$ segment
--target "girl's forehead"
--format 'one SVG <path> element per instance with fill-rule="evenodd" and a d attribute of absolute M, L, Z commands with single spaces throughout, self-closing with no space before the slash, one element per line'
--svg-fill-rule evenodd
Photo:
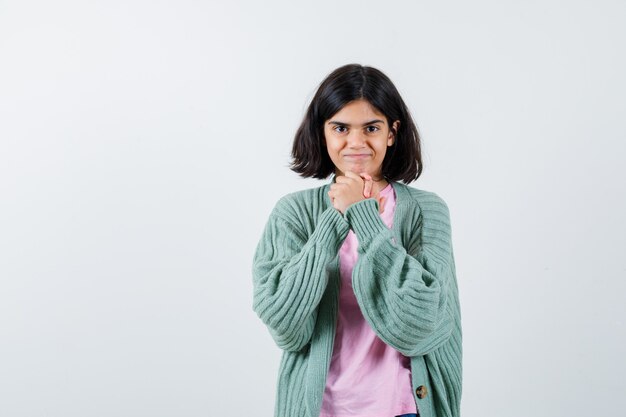
<path fill-rule="evenodd" d="M 359 100 L 354 100 L 344 105 L 338 112 L 331 116 L 330 120 L 334 120 L 336 118 L 345 118 L 361 120 L 362 119 L 370 119 L 375 118 L 384 120 L 386 119 L 385 115 L 378 110 L 365 99 L 357 99 Z"/>

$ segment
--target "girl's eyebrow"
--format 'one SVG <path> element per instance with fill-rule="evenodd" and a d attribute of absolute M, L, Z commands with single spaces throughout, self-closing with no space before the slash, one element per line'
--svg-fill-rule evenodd
<path fill-rule="evenodd" d="M 374 119 L 363 124 L 362 126 L 365 126 L 370 125 L 376 123 L 384 123 L 384 121 L 379 119 Z M 348 124 L 343 122 L 337 121 L 329 121 L 328 123 L 330 124 L 344 126 L 351 126 Z"/>

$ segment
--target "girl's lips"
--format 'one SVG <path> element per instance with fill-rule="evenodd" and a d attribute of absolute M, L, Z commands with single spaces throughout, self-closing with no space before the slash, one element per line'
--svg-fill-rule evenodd
<path fill-rule="evenodd" d="M 369 154 L 350 154 L 348 155 L 344 155 L 344 157 L 354 159 L 359 159 L 366 158 L 370 156 Z"/>

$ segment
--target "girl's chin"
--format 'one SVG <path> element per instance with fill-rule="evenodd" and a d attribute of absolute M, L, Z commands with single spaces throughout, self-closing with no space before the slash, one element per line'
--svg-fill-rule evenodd
<path fill-rule="evenodd" d="M 338 171 L 344 172 L 348 171 L 353 172 L 357 174 L 359 174 L 363 172 L 368 173 L 370 173 L 370 168 L 369 170 L 365 164 L 354 163 L 356 164 L 351 164 L 348 166 L 343 167 L 343 169 L 339 169 Z"/>

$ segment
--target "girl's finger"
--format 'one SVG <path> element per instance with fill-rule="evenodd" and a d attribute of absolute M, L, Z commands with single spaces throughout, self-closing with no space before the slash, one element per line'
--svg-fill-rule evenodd
<path fill-rule="evenodd" d="M 365 179 L 365 182 L 363 194 L 365 198 L 370 198 L 371 196 L 371 192 L 373 185 L 372 177 L 368 174 L 364 173 L 359 174 Z"/>
<path fill-rule="evenodd" d="M 383 213 L 386 200 L 386 198 L 384 197 L 380 197 L 379 202 L 379 212 L 382 213 Z"/>

